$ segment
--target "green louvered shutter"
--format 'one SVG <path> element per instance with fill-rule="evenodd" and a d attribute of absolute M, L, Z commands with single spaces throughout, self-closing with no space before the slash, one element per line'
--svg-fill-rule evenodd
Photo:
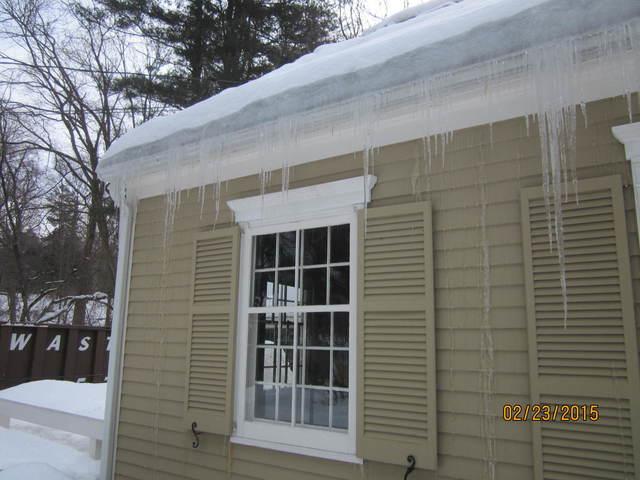
<path fill-rule="evenodd" d="M 189 429 L 193 421 L 197 422 L 198 429 L 204 432 L 228 435 L 232 432 L 233 400 L 233 374 L 239 253 L 239 228 L 232 227 L 199 234 L 194 243 L 194 255 L 192 302 L 190 316 L 191 320 L 188 339 L 185 424 Z"/>
<path fill-rule="evenodd" d="M 432 223 L 430 202 L 414 203 L 367 209 L 366 229 L 364 223 L 365 212 L 360 211 L 358 255 L 359 259 L 358 372 L 358 455 L 367 460 L 407 466 L 407 455 L 415 455 L 417 468 L 435 469 L 437 462 L 435 335 L 433 289 Z"/>
<path fill-rule="evenodd" d="M 624 203 L 620 176 L 579 181 L 579 203 L 572 194 L 563 208 L 566 278 L 568 297 L 568 315 L 565 329 L 558 258 L 555 247 L 550 251 L 546 210 L 542 190 L 538 187 L 522 191 L 522 226 L 526 276 L 531 398 L 531 403 L 598 405 L 602 417 L 596 422 L 532 422 L 535 479 L 615 479 L 628 480 L 640 478 L 640 390 L 637 346 Z"/>

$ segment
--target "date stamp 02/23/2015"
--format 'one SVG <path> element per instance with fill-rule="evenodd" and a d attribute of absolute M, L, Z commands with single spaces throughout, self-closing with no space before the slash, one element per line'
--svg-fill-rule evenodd
<path fill-rule="evenodd" d="M 528 421 L 537 422 L 549 422 L 553 421 L 568 422 L 597 422 L 600 418 L 599 404 L 511 404 L 507 403 L 503 405 L 502 417 L 504 421 L 511 422 L 524 422 Z"/>

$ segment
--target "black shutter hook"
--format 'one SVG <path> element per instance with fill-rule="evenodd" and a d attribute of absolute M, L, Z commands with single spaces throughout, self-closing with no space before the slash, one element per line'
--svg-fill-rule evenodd
<path fill-rule="evenodd" d="M 414 471 L 416 462 L 415 458 L 412 454 L 407 457 L 407 462 L 409 462 L 409 465 L 404 476 L 404 480 L 407 480 L 408 476 Z"/>
<path fill-rule="evenodd" d="M 191 428 L 193 435 L 195 439 L 192 443 L 192 448 L 196 449 L 199 447 L 200 443 L 199 436 L 202 432 L 197 430 L 197 422 L 193 422 L 191 426 Z"/>

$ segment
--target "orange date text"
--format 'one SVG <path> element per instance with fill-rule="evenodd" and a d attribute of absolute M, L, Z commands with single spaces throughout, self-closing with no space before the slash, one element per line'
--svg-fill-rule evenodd
<path fill-rule="evenodd" d="M 506 403 L 503 407 L 503 420 L 509 422 L 524 422 L 528 421 L 537 422 L 548 422 L 552 421 L 571 422 L 597 422 L 600 418 L 599 406 L 595 404 L 512 404 Z"/>

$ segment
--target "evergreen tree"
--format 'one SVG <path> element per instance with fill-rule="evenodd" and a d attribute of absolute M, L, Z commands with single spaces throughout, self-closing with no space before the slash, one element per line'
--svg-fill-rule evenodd
<path fill-rule="evenodd" d="M 152 94 L 155 99 L 180 108 L 188 106 L 232 86 L 236 86 L 258 77 L 313 50 L 317 46 L 332 40 L 337 27 L 336 11 L 332 2 L 321 2 L 313 0 L 187 0 L 175 3 L 164 0 L 99 0 L 108 13 L 118 19 L 120 27 L 136 29 L 149 38 L 169 47 L 173 51 L 174 61 L 167 76 L 155 81 L 138 76 L 120 79 L 119 87 L 129 95 Z"/>

